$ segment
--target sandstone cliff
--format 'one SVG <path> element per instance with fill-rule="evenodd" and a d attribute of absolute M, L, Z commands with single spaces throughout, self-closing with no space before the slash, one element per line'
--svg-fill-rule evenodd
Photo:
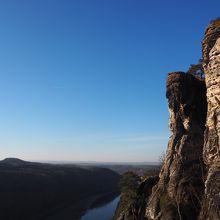
<path fill-rule="evenodd" d="M 206 93 L 205 82 L 191 75 L 180 72 L 176 72 L 168 74 L 167 83 L 167 94 L 170 116 L 170 123 L 169 123 L 172 134 L 169 141 L 165 160 L 160 173 L 160 179 L 158 183 L 154 188 L 146 210 L 146 214 L 149 219 L 195 219 L 200 210 L 201 193 L 203 190 L 203 180 L 204 166 L 202 161 L 203 141 L 203 137 L 205 128 L 206 110 Z"/>
<path fill-rule="evenodd" d="M 220 219 L 220 151 L 220 86 L 220 19 L 217 19 L 210 24 L 207 29 L 205 33 L 205 37 L 203 41 L 203 65 L 205 73 L 205 78 L 207 90 L 207 98 L 208 106 L 206 126 L 204 141 L 203 157 L 208 171 L 206 180 L 205 185 L 205 194 L 203 202 L 203 206 L 200 218 L 210 220 L 216 220 Z"/>
<path fill-rule="evenodd" d="M 203 67 L 205 75 L 205 80 L 192 75 L 181 72 L 175 72 L 168 74 L 167 81 L 167 90 L 166 95 L 168 99 L 168 103 L 170 115 L 170 121 L 169 123 L 171 134 L 165 158 L 160 173 L 158 182 L 148 188 L 150 191 L 138 207 L 145 207 L 145 216 L 128 216 L 122 215 L 124 220 L 132 219 L 165 220 L 220 220 L 220 17 L 210 23 L 206 30 L 203 42 Z"/>

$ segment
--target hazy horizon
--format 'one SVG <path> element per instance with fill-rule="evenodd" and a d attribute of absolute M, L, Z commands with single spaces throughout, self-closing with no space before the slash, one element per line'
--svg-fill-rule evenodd
<path fill-rule="evenodd" d="M 157 161 L 100 161 L 84 161 L 64 160 L 36 160 L 26 159 L 15 157 L 7 157 L 5 158 L 0 158 L 0 161 L 4 161 L 6 159 L 17 159 L 29 162 L 49 163 L 54 164 L 90 164 L 88 165 L 97 164 L 110 164 L 125 165 L 129 164 L 134 165 L 145 165 L 143 164 L 150 165 L 159 165 L 161 162 L 159 157 Z"/>
<path fill-rule="evenodd" d="M 187 0 L 183 2 L 169 1 L 149 1 L 115 0 L 51 1 L 10 0 L 0 2 L 0 37 L 1 41 L 0 60 L 1 83 L 0 90 L 1 107 L 0 112 L 0 159 L 14 157 L 26 160 L 128 162 L 156 162 L 161 154 L 165 152 L 170 134 L 168 124 L 169 117 L 166 96 L 166 73 L 174 71 L 187 71 L 190 65 L 197 62 L 201 57 L 201 44 L 206 26 L 213 19 L 219 16 L 220 1 L 211 0 L 207 6 L 205 1 L 194 2 Z"/>

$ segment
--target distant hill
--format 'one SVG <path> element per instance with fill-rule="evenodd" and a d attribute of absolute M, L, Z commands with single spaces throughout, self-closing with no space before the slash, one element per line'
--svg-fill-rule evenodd
<path fill-rule="evenodd" d="M 0 196 L 1 194 L 0 205 L 1 209 L 0 218 L 6 220 L 13 219 L 32 220 L 49 219 L 57 213 L 70 206 L 72 206 L 71 219 L 78 219 L 94 199 L 102 195 L 118 191 L 118 183 L 120 175 L 111 170 L 105 168 L 91 167 L 84 168 L 73 165 L 60 165 L 48 164 L 24 161 L 16 158 L 6 158 L 0 162 Z"/>
<path fill-rule="evenodd" d="M 0 164 L 10 165 L 17 166 L 31 164 L 32 163 L 33 165 L 33 162 L 29 162 L 16 158 L 5 158 L 5 159 L 0 161 Z"/>

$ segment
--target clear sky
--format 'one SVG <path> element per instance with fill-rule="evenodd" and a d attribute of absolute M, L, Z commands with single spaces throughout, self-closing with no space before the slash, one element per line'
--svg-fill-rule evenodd
<path fill-rule="evenodd" d="M 196 63 L 201 56 L 201 42 L 205 28 L 210 20 L 220 16 L 220 1 L 215 0 L 204 1 L 132 0 L 8 0 L 0 2 L 0 159 L 7 157 L 17 157 L 28 160 L 59 160 L 92 161 L 157 161 L 160 154 L 166 149 L 169 136 L 167 102 L 165 95 L 165 86 L 166 74 L 171 71 L 180 70 L 186 71 L 190 63 Z"/>

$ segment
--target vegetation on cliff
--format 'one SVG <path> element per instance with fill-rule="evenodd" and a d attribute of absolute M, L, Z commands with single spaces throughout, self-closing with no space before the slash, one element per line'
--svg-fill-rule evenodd
<path fill-rule="evenodd" d="M 195 76 L 196 77 L 201 78 L 199 79 L 204 79 L 205 77 L 205 75 L 203 67 L 203 61 L 204 60 L 200 59 L 197 64 L 191 64 L 188 70 L 187 69 L 187 73 Z"/>
<path fill-rule="evenodd" d="M 151 194 L 151 190 L 153 186 L 157 183 L 159 170 L 158 169 L 154 169 L 152 170 L 147 170 L 144 174 L 143 176 L 139 176 L 132 172 L 128 172 L 123 175 L 120 181 L 121 196 L 120 201 L 117 208 L 114 219 L 121 220 L 125 219 L 128 220 L 133 220 L 146 219 L 145 214 L 145 210 L 148 196 Z"/>

